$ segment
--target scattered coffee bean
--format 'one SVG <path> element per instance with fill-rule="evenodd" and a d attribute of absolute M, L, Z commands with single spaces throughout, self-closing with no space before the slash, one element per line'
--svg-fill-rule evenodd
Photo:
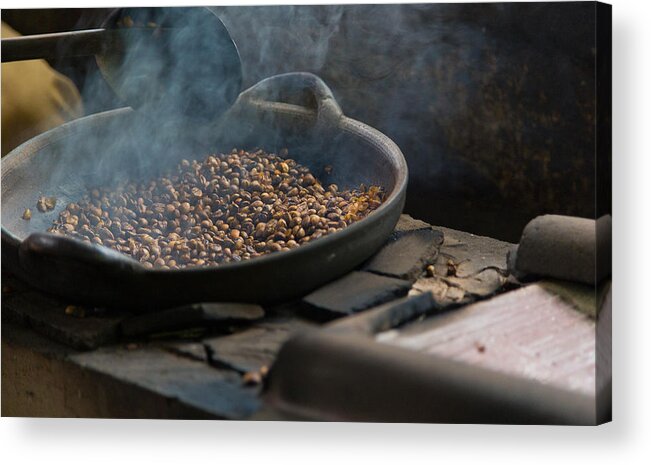
<path fill-rule="evenodd" d="M 37 208 L 40 212 L 44 212 L 49 211 L 54 209 L 56 205 L 56 198 L 54 197 L 48 197 L 42 196 L 38 199 L 37 204 Z"/>
<path fill-rule="evenodd" d="M 71 316 L 79 318 L 81 318 L 85 317 L 85 311 L 84 307 L 77 306 L 75 305 L 68 305 L 65 309 L 65 314 Z"/>
<path fill-rule="evenodd" d="M 262 377 L 259 371 L 251 371 L 247 372 L 242 375 L 242 384 L 246 386 L 252 386 L 260 384 L 262 381 Z"/>

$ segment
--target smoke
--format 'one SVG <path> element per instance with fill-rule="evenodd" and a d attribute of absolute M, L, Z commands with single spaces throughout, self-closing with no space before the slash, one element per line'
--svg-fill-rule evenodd
<path fill-rule="evenodd" d="M 109 186 L 127 179 L 148 179 L 164 171 L 181 158 L 201 157 L 207 153 L 231 149 L 226 140 L 233 140 L 220 124 L 222 114 L 229 110 L 240 92 L 268 75 L 279 74 L 271 68 L 279 62 L 287 64 L 286 71 L 319 71 L 327 60 L 329 39 L 338 32 L 343 6 L 321 8 L 291 7 L 251 9 L 195 8 L 135 8 L 120 12 L 109 11 L 102 15 L 103 23 L 109 15 L 109 25 L 118 25 L 121 33 L 96 60 L 101 73 L 89 73 L 81 90 L 84 101 L 94 103 L 104 98 L 107 82 L 123 106 L 130 106 L 136 110 L 116 118 L 104 118 L 87 127 L 83 137 L 74 137 L 62 142 L 60 161 L 53 168 L 52 177 L 67 185 L 82 180 L 82 185 L 69 189 L 76 194 L 84 187 Z M 238 29 L 238 46 L 243 56 L 241 71 L 234 63 L 235 48 L 227 37 L 228 32 L 216 16 L 222 17 L 227 28 Z M 261 145 L 268 150 L 282 137 L 278 134 L 268 134 L 268 143 Z M 233 131 L 245 133 L 251 127 L 235 127 Z M 92 15 L 98 28 L 99 15 Z M 68 169 L 71 164 L 76 166 L 74 174 Z M 89 28 L 86 20 L 79 28 Z M 242 83 L 242 70 L 247 80 Z"/>
<path fill-rule="evenodd" d="M 327 5 L 321 6 L 223 7 L 215 9 L 234 36 L 243 58 L 245 84 L 250 85 L 268 76 L 291 71 L 310 71 L 320 76 L 329 84 L 346 115 L 372 125 L 391 137 L 403 150 L 411 168 L 411 184 L 422 185 L 448 179 L 452 171 L 457 180 L 461 174 L 475 172 L 458 159 L 451 163 L 443 154 L 450 153 L 446 136 L 431 118 L 440 111 L 442 118 L 460 120 L 468 110 L 468 98 L 458 94 L 471 92 L 472 79 L 470 73 L 486 72 L 479 56 L 484 48 L 495 46 L 479 26 L 454 21 L 457 9 L 442 9 L 437 5 Z"/>
<path fill-rule="evenodd" d="M 102 98 L 108 82 L 122 106 L 129 106 L 136 110 L 117 118 L 105 118 L 88 125 L 83 136 L 68 139 L 60 151 L 62 159 L 51 175 L 70 182 L 69 164 L 76 164 L 76 172 L 87 186 L 112 184 L 127 178 L 149 178 L 163 171 L 170 160 L 179 160 L 179 150 L 189 157 L 206 127 L 211 127 L 233 103 L 241 90 L 241 71 L 236 49 L 219 19 L 205 8 L 131 8 L 110 12 L 107 25 L 117 29 L 116 34 L 108 33 L 105 38 L 105 51 L 96 57 L 100 73 L 89 74 L 81 90 L 83 101 L 94 102 Z M 95 156 L 99 150 L 103 156 Z"/>
<path fill-rule="evenodd" d="M 515 240 L 530 217 L 546 212 L 594 217 L 594 167 L 595 79 L 594 54 L 595 20 L 594 9 L 581 3 L 532 4 L 439 4 L 247 7 L 225 7 L 217 9 L 239 46 L 245 66 L 245 84 L 250 85 L 265 77 L 289 71 L 311 71 L 323 78 L 333 91 L 345 114 L 375 127 L 393 139 L 403 151 L 410 168 L 410 190 L 407 202 L 407 211 L 432 222 Z"/>
<path fill-rule="evenodd" d="M 249 7 L 213 7 L 213 11 L 218 14 L 235 39 L 243 59 L 245 86 L 251 86 L 263 78 L 284 72 L 303 71 L 317 72 L 323 69 L 327 60 L 331 39 L 339 33 L 342 17 L 347 7 L 343 5 L 325 5 L 321 6 L 271 6 Z"/>
<path fill-rule="evenodd" d="M 510 238 L 518 237 L 522 224 L 540 211 L 591 216 L 594 209 L 593 180 L 585 174 L 594 172 L 594 10 L 588 3 L 555 4 L 475 4 L 212 7 L 230 32 L 242 57 L 242 90 L 267 77 L 293 71 L 310 71 L 320 76 L 330 86 L 345 114 L 379 129 L 393 139 L 405 154 L 410 170 L 410 191 L 406 210 L 434 223 Z M 151 96 L 163 97 L 149 117 L 140 108 L 125 127 L 110 129 L 106 124 L 68 150 L 93 152 L 99 148 L 124 161 L 118 165 L 126 173 L 153 173 L 182 150 L 189 156 L 200 156 L 198 141 L 206 136 L 199 129 L 217 126 L 192 124 L 187 115 L 217 114 L 228 105 L 223 80 L 216 72 L 209 85 L 198 86 L 195 98 L 189 84 L 198 80 L 171 79 L 172 87 L 163 90 L 141 84 L 132 101 Z M 218 61 L 219 51 L 208 57 L 203 53 L 215 45 L 209 31 L 200 22 L 187 25 L 193 36 L 177 37 L 166 50 L 166 57 L 196 77 Z M 82 92 L 86 101 L 97 98 L 105 84 L 100 76 L 87 82 Z M 147 79 L 158 72 L 150 59 L 134 56 L 133 62 Z M 503 222 L 508 234 L 496 229 L 495 214 L 503 215 L 505 204 L 511 217 Z M 118 178 L 112 160 L 104 179 Z M 101 173 L 101 167 L 81 162 L 80 168 Z"/>

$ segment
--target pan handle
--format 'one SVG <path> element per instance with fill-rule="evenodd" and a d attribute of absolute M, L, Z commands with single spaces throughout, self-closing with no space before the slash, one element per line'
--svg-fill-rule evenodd
<path fill-rule="evenodd" d="M 243 92 L 240 96 L 240 102 L 259 108 L 259 107 L 279 106 L 296 106 L 285 101 L 290 98 L 308 92 L 314 99 L 316 103 L 316 126 L 325 127 L 337 127 L 344 114 L 335 99 L 331 90 L 322 79 L 312 73 L 302 72 L 295 72 L 272 76 L 265 79 Z"/>
<path fill-rule="evenodd" d="M 79 295 L 82 299 L 98 295 L 111 300 L 112 294 L 134 282 L 145 270 L 140 263 L 122 254 L 107 248 L 89 244 L 78 240 L 50 233 L 37 232 L 29 235 L 21 244 L 18 252 L 20 265 L 29 281 L 37 282 L 39 287 L 55 294 Z M 75 275 L 75 279 L 69 278 Z"/>
<path fill-rule="evenodd" d="M 105 29 L 84 30 L 23 36 L 1 39 L 2 63 L 7 62 L 46 58 L 55 58 L 65 51 L 65 56 L 84 56 L 93 55 L 103 50 L 106 37 Z"/>

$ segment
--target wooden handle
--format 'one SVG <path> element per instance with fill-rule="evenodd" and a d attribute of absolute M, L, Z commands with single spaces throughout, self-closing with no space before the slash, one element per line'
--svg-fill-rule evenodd
<path fill-rule="evenodd" d="M 2 62 L 6 62 L 46 58 L 53 58 L 59 56 L 83 56 L 94 55 L 103 51 L 106 43 L 105 36 L 106 29 L 92 29 L 88 30 L 43 34 L 1 39 Z"/>

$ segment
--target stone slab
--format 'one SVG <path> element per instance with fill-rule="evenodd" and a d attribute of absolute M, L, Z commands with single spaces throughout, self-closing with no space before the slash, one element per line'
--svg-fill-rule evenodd
<path fill-rule="evenodd" d="M 394 232 L 399 233 L 410 231 L 421 230 L 426 229 L 430 229 L 433 227 L 431 225 L 421 220 L 416 219 L 406 214 L 402 214 L 400 217 L 398 222 L 395 227 Z"/>
<path fill-rule="evenodd" d="M 307 331 L 317 326 L 316 325 L 296 318 L 290 319 L 281 318 L 264 322 L 230 335 L 203 339 L 201 342 L 181 343 L 168 344 L 167 346 L 177 352 L 208 363 L 213 366 L 236 371 L 242 374 L 249 372 L 260 371 L 263 367 L 270 368 L 282 344 L 290 337 L 298 332 Z"/>
<path fill-rule="evenodd" d="M 203 303 L 185 306 L 135 316 L 122 320 L 121 327 L 123 336 L 136 336 L 174 330 L 178 330 L 186 328 L 209 327 L 224 324 L 255 321 L 263 318 L 265 314 L 264 310 L 261 306 L 253 304 L 223 303 Z"/>
<path fill-rule="evenodd" d="M 157 347 L 144 346 L 133 351 L 120 347 L 109 347 L 71 356 L 71 360 L 83 368 L 115 378 L 158 394 L 170 399 L 174 399 L 218 417 L 226 419 L 244 419 L 259 409 L 261 403 L 258 397 L 257 389 L 242 386 L 239 375 L 233 371 L 219 370 L 206 364 L 169 353 Z"/>
<path fill-rule="evenodd" d="M 567 300 L 539 284 L 533 284 L 519 289 L 436 316 L 408 325 L 401 329 L 378 334 L 377 341 L 424 353 L 438 356 L 505 373 L 595 397 L 596 356 L 595 320 L 576 310 Z"/>
<path fill-rule="evenodd" d="M 328 330 L 342 332 L 354 332 L 361 336 L 365 335 L 369 336 L 381 332 L 415 321 L 424 319 L 428 315 L 439 311 L 431 293 L 422 293 L 415 296 L 404 297 L 378 306 L 358 314 L 344 318 L 338 319 L 326 326 Z"/>
<path fill-rule="evenodd" d="M 363 266 L 363 270 L 414 282 L 424 271 L 427 265 L 434 263 L 444 239 L 443 233 L 429 228 L 425 228 L 394 232 L 380 251 L 376 254 Z"/>
<path fill-rule="evenodd" d="M 2 312 L 2 320 L 10 320 L 30 327 L 41 334 L 80 350 L 89 350 L 117 340 L 119 336 L 119 326 L 121 321 L 127 315 L 117 312 L 106 313 L 96 309 L 80 307 L 73 315 L 66 312 L 67 303 L 57 298 L 30 289 L 15 278 L 3 279 Z"/>
<path fill-rule="evenodd" d="M 326 285 L 306 296 L 302 300 L 302 305 L 305 315 L 315 319 L 328 320 L 349 315 L 406 295 L 411 287 L 411 282 L 404 280 L 380 275 L 364 271 L 355 271 L 343 277 Z"/>

